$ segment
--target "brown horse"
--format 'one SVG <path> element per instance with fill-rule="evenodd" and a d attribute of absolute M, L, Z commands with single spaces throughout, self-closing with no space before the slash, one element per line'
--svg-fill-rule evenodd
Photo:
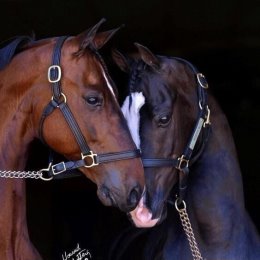
<path fill-rule="evenodd" d="M 68 168 L 79 168 L 83 174 L 97 184 L 99 198 L 106 205 L 118 206 L 122 211 L 129 211 L 137 205 L 142 193 L 144 181 L 142 164 L 137 152 L 126 123 L 116 99 L 116 89 L 108 74 L 104 63 L 97 51 L 109 40 L 116 30 L 96 33 L 103 20 L 86 32 L 74 37 L 52 38 L 36 41 L 23 37 L 18 38 L 0 50 L 0 119 L 1 123 L 0 132 L 0 146 L 1 152 L 0 163 L 1 177 L 9 177 L 3 170 L 12 170 L 21 171 L 25 167 L 29 145 L 36 138 L 42 138 L 50 148 L 72 161 L 61 163 L 51 169 L 53 175 L 58 174 Z M 41 258 L 29 239 L 26 220 L 25 195 L 25 182 L 22 180 L 1 178 L 0 183 L 0 260 L 37 260 Z M 89 151 L 89 146 L 95 152 Z"/>
<path fill-rule="evenodd" d="M 158 225 L 149 232 L 145 253 L 139 259 L 167 259 L 189 260 L 193 259 L 228 260 L 255 260 L 260 259 L 260 240 L 256 230 L 245 209 L 241 174 L 232 135 L 226 118 L 213 96 L 208 91 L 208 85 L 203 75 L 189 62 L 180 58 L 174 57 L 157 56 L 144 46 L 137 44 L 139 52 L 139 59 L 128 59 L 118 52 L 114 52 L 114 59 L 121 69 L 130 73 L 129 88 L 129 93 L 122 108 L 127 119 L 136 144 L 141 147 L 145 169 L 146 193 L 135 210 L 131 214 L 133 222 L 140 227 L 150 227 Z M 185 210 L 185 201 L 193 231 L 190 226 Z M 179 217 L 178 210 L 181 214 L 181 222 Z"/>

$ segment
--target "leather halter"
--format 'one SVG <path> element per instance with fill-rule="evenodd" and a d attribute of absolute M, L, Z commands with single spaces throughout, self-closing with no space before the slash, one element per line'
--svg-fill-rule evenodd
<path fill-rule="evenodd" d="M 74 136 L 81 151 L 81 160 L 73 161 L 63 162 L 53 165 L 50 164 L 47 173 L 46 180 L 55 178 L 68 177 L 68 176 L 61 174 L 71 170 L 76 169 L 82 167 L 90 168 L 98 165 L 101 163 L 106 163 L 119 160 L 123 160 L 135 158 L 140 156 L 140 151 L 139 149 L 127 151 L 110 153 L 100 154 L 99 155 L 93 152 L 88 145 L 81 131 L 79 126 L 74 117 L 66 101 L 66 95 L 62 92 L 61 81 L 61 76 L 62 76 L 60 64 L 61 55 L 61 51 L 63 44 L 68 37 L 69 36 L 63 36 L 58 39 L 54 48 L 52 60 L 52 64 L 48 70 L 48 79 L 52 86 L 52 96 L 51 100 L 45 108 L 42 115 L 40 122 L 39 133 L 40 138 L 44 143 L 43 132 L 43 125 L 46 118 L 48 116 L 57 108 L 59 108 L 63 115 Z"/>
<path fill-rule="evenodd" d="M 206 89 L 208 88 L 208 84 L 204 75 L 199 72 L 191 63 L 185 60 L 180 58 L 175 57 L 172 59 L 178 60 L 188 65 L 192 70 L 196 78 L 197 87 L 198 95 L 198 101 L 199 111 L 196 122 L 188 142 L 181 156 L 175 159 L 173 158 L 142 158 L 143 163 L 144 167 L 172 167 L 177 169 L 179 173 L 179 200 L 180 204 L 184 197 L 187 186 L 187 181 L 189 172 L 189 168 L 190 162 L 192 163 L 199 157 L 203 150 L 206 144 L 209 135 L 210 125 L 210 110 L 207 104 L 207 94 Z M 202 142 L 197 155 L 193 156 L 194 149 L 197 143 L 200 133 L 202 133 Z"/>

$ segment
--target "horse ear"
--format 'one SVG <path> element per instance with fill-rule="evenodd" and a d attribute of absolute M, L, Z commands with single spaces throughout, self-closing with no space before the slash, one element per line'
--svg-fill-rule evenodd
<path fill-rule="evenodd" d="M 108 41 L 117 31 L 123 27 L 125 26 L 123 25 L 122 25 L 118 28 L 103 32 L 101 32 L 97 34 L 97 32 L 102 23 L 106 21 L 103 17 L 96 25 L 89 29 L 78 35 L 77 38 L 80 44 L 79 50 L 74 54 L 79 55 L 88 47 L 91 47 L 97 50 L 103 47 Z"/>
<path fill-rule="evenodd" d="M 138 49 L 140 56 L 141 54 L 141 59 L 148 65 L 157 69 L 161 68 L 160 67 L 160 62 L 158 58 L 146 47 L 138 43 L 134 43 L 135 45 Z"/>
<path fill-rule="evenodd" d="M 96 35 L 95 36 L 92 43 L 94 48 L 98 50 L 99 49 L 103 47 L 117 31 L 123 27 L 123 25 L 119 27 L 118 28 L 103 32 L 101 32 Z"/>
<path fill-rule="evenodd" d="M 117 50 L 113 49 L 112 52 L 112 57 L 114 61 L 121 70 L 128 73 L 130 72 L 130 65 L 128 60 L 122 53 Z"/>
<path fill-rule="evenodd" d="M 93 41 L 99 28 L 106 20 L 105 18 L 102 18 L 97 24 L 85 31 L 78 35 L 77 38 L 80 44 L 79 50 L 78 53 L 79 53 L 85 50 L 88 46 L 93 45 Z"/>

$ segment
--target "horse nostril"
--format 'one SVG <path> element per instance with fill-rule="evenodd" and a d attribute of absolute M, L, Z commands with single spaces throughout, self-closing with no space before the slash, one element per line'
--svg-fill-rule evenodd
<path fill-rule="evenodd" d="M 106 201 L 105 204 L 108 205 L 114 205 L 115 207 L 116 203 L 109 189 L 110 188 L 105 187 L 107 186 L 102 186 L 100 189 L 101 196 L 103 197 L 103 202 L 104 200 Z"/>
<path fill-rule="evenodd" d="M 128 201 L 127 199 L 128 205 L 129 207 L 134 209 L 138 203 L 140 199 L 141 195 L 140 188 L 137 186 L 131 190 L 129 194 Z"/>

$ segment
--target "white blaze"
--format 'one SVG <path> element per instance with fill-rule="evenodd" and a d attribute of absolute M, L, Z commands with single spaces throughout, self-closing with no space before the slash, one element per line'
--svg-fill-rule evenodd
<path fill-rule="evenodd" d="M 104 70 L 103 69 L 102 67 L 101 70 L 102 68 L 102 73 L 109 88 L 115 99 L 116 99 L 116 98 L 113 88 L 110 83 L 108 79 Z"/>
<path fill-rule="evenodd" d="M 145 98 L 142 92 L 133 92 L 135 93 L 131 93 L 132 102 L 130 106 L 130 96 L 127 96 L 121 108 L 122 111 L 125 117 L 133 139 L 138 149 L 139 147 L 140 149 L 140 136 L 139 132 L 140 124 L 140 111 L 141 107 L 145 104 Z"/>

